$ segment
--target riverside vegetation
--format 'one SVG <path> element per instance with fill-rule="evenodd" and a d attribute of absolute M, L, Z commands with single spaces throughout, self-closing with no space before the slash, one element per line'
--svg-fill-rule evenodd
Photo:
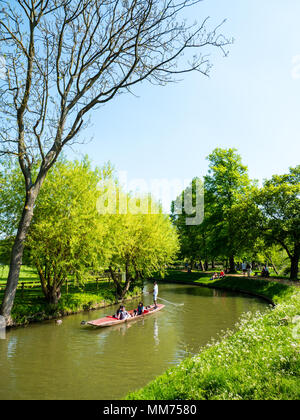
<path fill-rule="evenodd" d="M 92 169 L 88 157 L 79 162 L 69 162 L 61 158 L 51 170 L 41 190 L 35 206 L 35 213 L 25 243 L 24 264 L 32 268 L 31 274 L 40 286 L 41 292 L 37 289 L 29 293 L 24 289 L 24 297 L 18 288 L 15 302 L 8 325 L 14 325 L 36 319 L 44 319 L 50 316 L 58 316 L 83 310 L 105 306 L 130 297 L 140 292 L 143 279 L 157 271 L 163 271 L 167 265 L 171 263 L 179 248 L 176 230 L 168 216 L 162 213 L 161 206 L 148 198 L 142 199 L 122 191 L 109 163 L 102 168 Z M 2 189 L 0 187 L 0 232 L 5 238 L 0 243 L 0 263 L 9 264 L 16 223 L 22 212 L 22 176 L 17 166 L 8 162 L 4 167 Z M 104 206 L 117 195 L 118 211 Z M 153 214 L 145 214 L 140 211 L 145 204 L 156 210 Z M 118 210 L 121 204 L 129 208 L 125 214 Z M 3 286 L 5 287 L 8 271 L 3 270 Z M 95 281 L 105 273 L 106 281 Z M 22 265 L 21 282 L 24 271 L 28 270 Z M 0 294 L 1 301 L 5 301 L 5 295 Z M 73 283 L 69 288 L 66 281 Z M 22 299 L 29 296 L 29 300 Z"/>
<path fill-rule="evenodd" d="M 194 273 L 171 272 L 164 280 L 169 281 L 192 282 L 206 284 L 207 286 L 227 288 L 231 290 L 243 290 L 265 295 L 276 304 L 275 308 L 271 307 L 263 313 L 246 313 L 235 327 L 234 331 L 224 331 L 217 340 L 213 340 L 200 350 L 198 354 L 188 358 L 176 367 L 172 368 L 139 391 L 128 394 L 127 399 L 150 400 L 241 400 L 270 399 L 297 400 L 300 396 L 300 335 L 299 331 L 300 299 L 300 292 L 296 287 L 273 282 L 267 282 L 262 280 L 228 277 L 222 280 L 210 281 L 208 277 Z"/>
<path fill-rule="evenodd" d="M 23 326 L 30 323 L 52 319 L 84 311 L 96 309 L 112 305 L 118 301 L 115 291 L 115 287 L 109 279 L 102 279 L 98 281 L 92 279 L 87 283 L 81 285 L 72 282 L 62 287 L 62 296 L 56 305 L 46 302 L 40 286 L 39 279 L 33 267 L 23 266 L 21 270 L 20 282 L 24 283 L 25 288 L 23 292 L 21 288 L 18 288 L 15 300 L 15 304 L 12 311 L 12 315 L 14 326 Z M 2 298 L 8 270 L 8 266 L 3 266 L 0 270 L 0 301 Z M 141 285 L 135 285 L 126 295 L 126 299 L 130 299 L 141 294 Z"/>

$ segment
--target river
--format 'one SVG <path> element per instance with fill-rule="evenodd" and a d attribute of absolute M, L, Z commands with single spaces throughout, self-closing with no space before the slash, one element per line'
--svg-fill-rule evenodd
<path fill-rule="evenodd" d="M 172 303 L 185 305 L 177 306 L 167 303 L 164 309 L 143 319 L 139 319 L 127 324 L 101 329 L 92 329 L 80 326 L 80 321 L 100 318 L 115 311 L 115 306 L 63 318 L 63 323 L 59 326 L 53 321 L 33 324 L 25 328 L 10 329 L 5 340 L 0 340 L 0 399 L 121 399 L 128 393 L 145 385 L 168 368 L 177 364 L 190 354 L 194 354 L 212 338 L 216 338 L 221 331 L 233 327 L 243 312 L 265 310 L 268 304 L 260 299 L 244 295 L 188 285 L 159 284 L 159 296 Z M 143 299 L 145 305 L 151 303 L 152 295 L 146 294 Z M 138 301 L 131 301 L 126 305 L 126 309 L 131 309 L 137 305 Z"/>

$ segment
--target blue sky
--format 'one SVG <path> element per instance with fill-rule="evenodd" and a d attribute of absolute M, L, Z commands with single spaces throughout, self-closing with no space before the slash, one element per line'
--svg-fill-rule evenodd
<path fill-rule="evenodd" d="M 93 126 L 81 133 L 81 138 L 87 140 L 94 138 L 88 144 L 75 146 L 68 154 L 72 157 L 87 153 L 95 164 L 101 165 L 109 159 L 117 170 L 127 171 L 129 178 L 142 178 L 147 181 L 154 178 L 181 179 L 191 179 L 196 176 L 203 176 L 207 171 L 208 164 L 206 157 L 216 147 L 228 148 L 233 147 L 237 148 L 249 170 L 250 177 L 261 180 L 288 171 L 289 167 L 299 164 L 300 146 L 300 2 L 296 0 L 205 0 L 194 8 L 191 18 L 200 21 L 210 15 L 212 25 L 227 19 L 222 31 L 227 36 L 236 39 L 226 59 L 220 53 L 212 56 L 213 68 L 209 79 L 197 73 L 185 74 L 181 82 L 163 87 L 155 87 L 145 82 L 134 90 L 138 98 L 128 94 L 120 96 L 102 108 L 93 112 L 91 118 Z"/>

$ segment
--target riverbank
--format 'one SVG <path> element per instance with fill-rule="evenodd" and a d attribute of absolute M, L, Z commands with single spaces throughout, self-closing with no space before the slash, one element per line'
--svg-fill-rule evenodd
<path fill-rule="evenodd" d="M 269 279 L 259 279 L 255 277 L 251 277 L 234 275 L 228 275 L 222 279 L 210 280 L 213 272 L 195 272 L 187 273 L 186 271 L 170 270 L 168 274 L 164 279 L 159 280 L 173 283 L 188 284 L 223 290 L 229 290 L 241 293 L 244 293 L 262 298 L 266 300 L 274 306 L 281 301 L 284 297 L 289 295 L 291 290 L 291 285 L 280 281 L 279 279 L 272 281 Z M 295 288 L 299 285 L 295 283 Z"/>
<path fill-rule="evenodd" d="M 70 315 L 111 306 L 118 303 L 115 293 L 115 289 L 112 283 L 104 280 L 86 283 L 85 285 L 76 285 L 70 284 L 67 289 L 66 284 L 62 288 L 62 295 L 57 306 L 47 304 L 41 290 L 38 277 L 34 270 L 29 267 L 22 267 L 20 278 L 20 282 L 32 283 L 31 288 L 25 288 L 24 291 L 18 288 L 15 299 L 14 305 L 12 311 L 13 327 L 25 326 L 31 323 L 61 318 Z M 128 301 L 141 295 L 142 289 L 136 286 L 132 291 L 127 293 L 124 301 Z M 0 303 L 4 294 L 6 272 L 3 268 L 0 278 Z"/>
<path fill-rule="evenodd" d="M 171 282 L 190 283 L 197 285 L 231 290 L 263 296 L 276 305 L 263 313 L 245 314 L 233 331 L 224 332 L 217 340 L 210 343 L 203 348 L 198 355 L 187 359 L 177 366 L 172 368 L 140 390 L 129 394 L 126 399 L 141 400 L 231 400 L 280 399 L 287 400 L 300 398 L 300 326 L 299 321 L 296 317 L 300 315 L 300 291 L 296 287 L 274 282 L 268 282 L 251 278 L 227 277 L 221 280 L 211 281 L 201 273 L 191 273 L 172 271 L 163 281 Z"/>

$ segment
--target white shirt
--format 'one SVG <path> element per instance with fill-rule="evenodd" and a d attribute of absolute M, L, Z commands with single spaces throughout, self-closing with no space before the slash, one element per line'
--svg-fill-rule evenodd
<path fill-rule="evenodd" d="M 158 294 L 158 285 L 157 284 L 155 285 L 154 286 L 153 294 L 156 295 Z"/>

